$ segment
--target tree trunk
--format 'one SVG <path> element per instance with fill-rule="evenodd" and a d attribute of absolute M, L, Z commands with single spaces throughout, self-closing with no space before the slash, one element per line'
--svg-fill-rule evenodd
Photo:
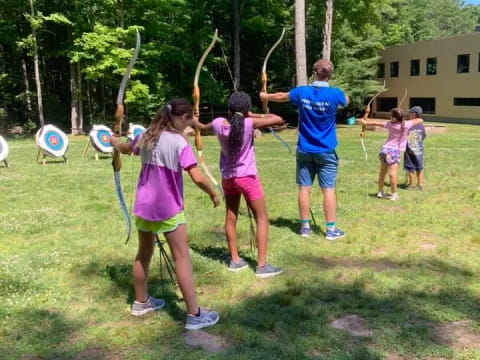
<path fill-rule="evenodd" d="M 27 108 L 27 112 L 26 117 L 27 117 L 27 121 L 30 122 L 32 121 L 32 109 L 31 94 L 29 86 L 28 73 L 26 63 L 24 58 L 22 56 L 21 61 L 22 69 L 25 87 L 25 96 Z"/>
<path fill-rule="evenodd" d="M 306 55 L 305 32 L 305 0 L 295 0 L 295 39 L 296 61 L 297 86 L 307 84 Z"/>
<path fill-rule="evenodd" d="M 240 60 L 241 56 L 240 51 L 240 17 L 239 0 L 232 0 L 233 14 L 233 32 L 234 54 L 234 89 L 236 90 L 240 88 Z"/>
<path fill-rule="evenodd" d="M 32 25 L 32 32 L 34 52 L 34 65 L 35 77 L 37 93 L 38 115 L 39 117 L 40 127 L 43 127 L 45 124 L 43 110 L 43 104 L 41 84 L 39 67 L 39 63 L 38 48 L 35 28 Z M 30 4 L 31 12 L 31 17 L 35 17 L 34 9 L 33 0 L 29 0 Z"/>
<path fill-rule="evenodd" d="M 83 100 L 83 87 L 82 82 L 81 67 L 79 62 L 77 65 L 77 75 L 78 95 L 78 126 L 82 134 L 84 133 L 83 130 L 84 117 Z"/>
<path fill-rule="evenodd" d="M 323 59 L 330 60 L 331 58 L 331 41 L 332 31 L 333 9 L 333 0 L 326 0 L 325 4 L 326 6 L 324 32 L 322 56 Z"/>
<path fill-rule="evenodd" d="M 75 64 L 70 63 L 70 80 L 71 102 L 71 130 L 73 135 L 77 135 L 81 133 L 78 122 L 79 122 L 78 100 L 77 79 Z"/>
<path fill-rule="evenodd" d="M 119 18 L 119 27 L 123 29 L 124 27 L 124 0 L 118 0 Z"/>

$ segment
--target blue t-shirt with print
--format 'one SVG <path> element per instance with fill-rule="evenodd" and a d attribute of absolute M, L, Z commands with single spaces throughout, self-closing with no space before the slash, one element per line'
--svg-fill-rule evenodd
<path fill-rule="evenodd" d="M 299 114 L 299 133 L 297 147 L 301 152 L 320 153 L 332 151 L 337 147 L 336 128 L 336 113 L 338 106 L 345 106 L 347 101 L 346 96 L 343 91 L 335 87 L 329 87 L 327 82 L 315 81 L 310 85 L 297 87 L 289 92 L 289 99 L 292 104 L 298 108 Z"/>

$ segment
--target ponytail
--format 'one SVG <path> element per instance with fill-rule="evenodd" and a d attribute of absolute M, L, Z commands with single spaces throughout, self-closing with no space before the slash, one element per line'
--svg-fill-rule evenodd
<path fill-rule="evenodd" d="M 228 106 L 230 114 L 228 121 L 231 126 L 228 141 L 228 157 L 231 162 L 237 160 L 243 141 L 245 125 L 245 116 L 251 108 L 251 98 L 246 92 L 238 91 L 231 95 L 228 102 Z"/>

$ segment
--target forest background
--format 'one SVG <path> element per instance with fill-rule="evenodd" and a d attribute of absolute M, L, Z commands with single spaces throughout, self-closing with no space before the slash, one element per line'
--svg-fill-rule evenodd
<path fill-rule="evenodd" d="M 39 127 L 39 111 L 37 105 L 36 78 L 41 82 L 45 122 L 55 124 L 67 132 L 80 133 L 88 131 L 93 124 L 110 124 L 119 83 L 135 45 L 135 30 L 139 29 L 142 39 L 141 53 L 128 86 L 125 102 L 128 106 L 129 121 L 147 125 L 156 108 L 172 97 L 190 97 L 195 68 L 201 55 L 211 40 L 214 30 L 218 29 L 221 40 L 207 59 L 202 71 L 202 115 L 208 117 L 225 109 L 224 102 L 233 89 L 233 76 L 241 89 L 251 94 L 256 106 L 260 105 L 256 95 L 260 88 L 260 72 L 265 55 L 285 26 L 288 32 L 269 62 L 269 91 L 287 90 L 295 85 L 295 45 L 294 32 L 295 0 L 0 0 L 0 133 L 4 133 L 17 126 L 27 134 Z M 342 87 L 351 97 L 350 114 L 361 110 L 365 101 L 377 88 L 376 75 L 378 50 L 389 46 L 473 32 L 480 21 L 480 6 L 467 4 L 460 0 L 342 0 L 334 2 L 332 46 L 332 60 L 335 65 L 335 85 Z M 307 70 L 322 54 L 323 26 L 325 19 L 325 2 L 306 0 L 306 26 Z M 240 17 L 239 37 L 240 51 L 234 52 L 234 17 Z M 285 108 L 277 108 L 288 121 L 294 122 L 295 116 Z M 35 46 L 38 53 L 39 73 L 35 76 L 34 65 Z M 231 74 L 236 62 L 239 66 L 235 74 Z"/>

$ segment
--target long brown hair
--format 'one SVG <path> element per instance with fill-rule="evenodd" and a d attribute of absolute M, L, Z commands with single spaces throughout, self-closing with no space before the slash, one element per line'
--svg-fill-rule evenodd
<path fill-rule="evenodd" d="M 156 144 L 162 132 L 167 131 L 182 134 L 175 126 L 174 117 L 186 114 L 191 118 L 193 115 L 193 108 L 189 101 L 183 98 L 175 98 L 164 106 L 158 109 L 150 124 L 142 136 L 137 145 L 139 147 L 143 145 L 150 149 L 152 149 Z"/>
<path fill-rule="evenodd" d="M 244 121 L 247 114 L 251 107 L 251 99 L 249 95 L 242 91 L 235 91 L 230 97 L 228 101 L 228 107 L 230 115 L 227 119 L 231 126 L 228 140 L 229 148 L 228 157 L 231 162 L 235 161 L 238 157 L 242 144 L 244 132 Z"/>

